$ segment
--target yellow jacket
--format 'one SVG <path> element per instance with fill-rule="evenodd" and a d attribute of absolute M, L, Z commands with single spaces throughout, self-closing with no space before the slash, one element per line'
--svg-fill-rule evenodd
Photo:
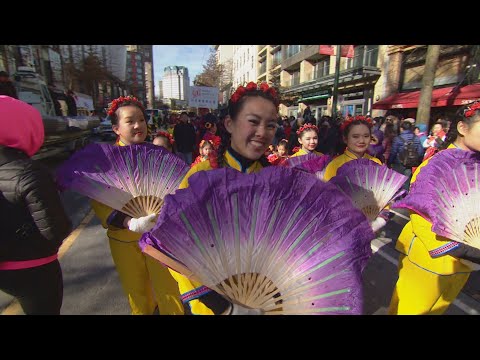
<path fill-rule="evenodd" d="M 430 222 L 414 212 L 410 211 L 410 221 L 406 224 L 399 237 L 396 244 L 396 249 L 407 256 L 410 261 L 420 267 L 428 271 L 441 275 L 448 275 L 452 274 L 472 271 L 470 267 L 464 264 L 458 259 L 452 256 L 443 254 L 448 252 L 455 243 L 444 237 L 439 236 L 431 231 L 432 225 Z M 412 176 L 411 183 L 415 182 L 417 177 L 421 171 L 429 162 L 430 158 L 422 163 L 416 170 Z M 455 148 L 452 143 L 447 149 Z"/>
<path fill-rule="evenodd" d="M 248 169 L 242 169 L 241 164 L 232 156 L 227 149 L 224 156 L 225 165 L 232 168 L 242 172 L 251 173 L 259 171 L 263 168 L 259 161 L 255 161 Z M 188 179 L 195 173 L 201 171 L 212 170 L 213 168 L 210 163 L 210 161 L 204 161 L 197 164 L 190 169 L 180 184 L 179 189 L 183 189 L 188 187 Z"/>
<path fill-rule="evenodd" d="M 346 163 L 350 161 L 358 159 L 355 154 L 348 150 L 348 147 L 344 152 L 344 153 L 340 155 L 335 158 L 329 163 L 325 169 L 324 181 L 328 181 L 335 176 L 336 176 L 338 169 Z M 365 152 L 363 158 L 371 160 L 381 165 L 382 165 L 382 161 L 377 158 L 373 157 L 366 153 Z"/>
<path fill-rule="evenodd" d="M 138 241 L 142 234 L 130 231 L 130 230 L 122 228 L 118 228 L 114 226 L 108 224 L 108 219 L 112 214 L 115 210 L 108 206 L 95 200 L 91 200 L 91 205 L 96 215 L 101 221 L 102 226 L 107 229 L 107 236 L 111 239 L 123 242 L 131 242 Z M 120 140 L 117 146 L 126 146 Z"/>
<path fill-rule="evenodd" d="M 308 153 L 313 153 L 319 156 L 321 156 L 324 154 L 315 150 L 311 152 L 305 151 L 302 147 L 301 149 L 291 156 L 292 157 L 300 156 L 310 154 Z"/>

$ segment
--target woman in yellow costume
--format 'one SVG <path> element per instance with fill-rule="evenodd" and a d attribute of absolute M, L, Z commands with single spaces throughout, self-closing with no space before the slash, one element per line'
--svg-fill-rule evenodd
<path fill-rule="evenodd" d="M 277 128 L 278 108 L 279 101 L 275 90 L 264 83 L 257 87 L 257 83 L 251 82 L 245 87 L 240 86 L 230 98 L 228 108 L 228 115 L 225 119 L 225 126 L 226 132 L 222 136 L 222 141 L 217 151 L 217 158 L 211 158 L 192 167 L 186 175 L 180 186 L 180 190 L 189 186 L 188 179 L 196 172 L 209 170 L 220 167 L 230 167 L 244 173 L 250 173 L 259 171 L 270 164 L 264 154 L 266 150 L 273 140 Z M 170 269 L 169 269 L 177 281 L 186 310 L 196 315 L 219 314 L 243 314 L 256 313 L 256 311 L 243 308 L 240 306 L 231 304 L 220 295 L 206 287 L 192 281 Z"/>
<path fill-rule="evenodd" d="M 154 313 L 157 306 L 161 315 L 183 314 L 183 307 L 180 301 L 180 295 L 175 281 L 165 267 L 155 260 L 141 252 L 138 246 L 138 242 L 143 232 L 149 231 L 154 226 L 155 214 L 139 218 L 132 218 L 101 203 L 92 200 L 92 207 L 106 229 L 112 257 L 119 275 L 122 286 L 130 305 L 132 314 L 141 315 L 149 315 Z M 118 136 L 116 144 L 122 146 L 144 143 L 147 136 L 147 130 L 146 115 L 143 106 L 135 97 L 121 97 L 113 101 L 108 112 L 112 120 L 112 128 Z"/>
<path fill-rule="evenodd" d="M 436 315 L 443 314 L 458 295 L 466 283 L 471 272 L 477 269 L 476 264 L 480 264 L 480 250 L 448 239 L 437 235 L 430 230 L 433 224 L 414 212 L 410 212 L 410 220 L 405 226 L 400 235 L 396 244 L 396 249 L 401 253 L 399 261 L 399 277 L 391 299 L 389 314 L 423 314 Z M 466 108 L 463 117 L 459 117 L 452 123 L 443 147 L 447 151 L 452 148 L 480 152 L 480 101 Z M 422 169 L 427 166 L 430 159 L 426 159 L 413 174 L 411 182 L 415 182 L 417 178 L 422 179 Z"/>
<path fill-rule="evenodd" d="M 382 163 L 379 159 L 368 154 L 367 151 L 372 139 L 372 135 L 371 131 L 373 124 L 369 117 L 357 116 L 348 118 L 343 122 L 340 128 L 342 132 L 343 140 L 346 144 L 346 148 L 343 154 L 339 155 L 330 162 L 325 169 L 324 181 L 328 181 L 336 175 L 339 168 L 350 161 L 362 158 L 368 159 L 382 165 Z M 371 224 L 373 232 L 375 232 L 384 227 L 391 216 L 389 210 L 385 209 L 380 214 Z"/>
<path fill-rule="evenodd" d="M 298 141 L 301 146 L 300 150 L 293 154 L 291 157 L 295 157 L 310 154 L 312 153 L 319 156 L 323 155 L 322 153 L 315 150 L 318 144 L 318 130 L 317 126 L 311 124 L 307 124 L 300 127 L 297 131 Z"/>

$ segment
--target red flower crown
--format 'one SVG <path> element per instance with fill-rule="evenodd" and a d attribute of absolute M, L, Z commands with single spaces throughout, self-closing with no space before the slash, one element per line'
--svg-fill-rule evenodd
<path fill-rule="evenodd" d="M 302 132 L 306 131 L 307 130 L 314 130 L 318 133 L 317 134 L 319 133 L 318 127 L 315 125 L 309 124 L 305 124 L 296 131 L 297 135 L 300 136 Z"/>
<path fill-rule="evenodd" d="M 173 146 L 175 141 L 173 137 L 170 133 L 163 131 L 158 131 L 156 134 L 156 136 L 161 136 L 167 138 L 170 144 L 171 145 Z"/>
<path fill-rule="evenodd" d="M 363 116 L 361 115 L 357 115 L 359 116 L 351 117 L 346 117 L 346 118 L 342 124 L 341 123 L 340 130 L 343 132 L 352 122 L 357 121 L 361 121 L 365 123 L 370 129 L 373 125 L 373 123 L 370 117 Z"/>
<path fill-rule="evenodd" d="M 464 111 L 464 117 L 467 118 L 474 116 L 475 112 L 480 109 L 480 101 L 475 101 L 466 107 Z"/>
<path fill-rule="evenodd" d="M 245 86 L 239 86 L 230 98 L 230 102 L 234 103 L 238 102 L 247 92 L 251 92 L 253 91 L 260 90 L 270 95 L 273 99 L 276 107 L 279 103 L 278 95 L 275 89 L 271 87 L 265 82 L 262 82 L 259 86 L 254 82 L 250 82 Z"/>
<path fill-rule="evenodd" d="M 109 107 L 107 113 L 110 116 L 114 114 L 121 104 L 122 104 L 128 101 L 133 103 L 138 106 L 143 110 L 141 111 L 145 111 L 143 104 L 135 97 L 131 95 L 125 96 L 127 97 L 122 96 L 112 101 L 109 105 Z"/>

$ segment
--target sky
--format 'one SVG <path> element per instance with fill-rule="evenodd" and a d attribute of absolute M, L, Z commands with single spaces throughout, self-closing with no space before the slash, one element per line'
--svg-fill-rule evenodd
<path fill-rule="evenodd" d="M 203 71 L 203 67 L 210 55 L 210 51 L 211 45 L 154 45 L 153 48 L 154 73 L 155 89 L 155 95 L 158 95 L 158 83 L 163 77 L 164 68 L 168 66 L 183 66 L 188 68 L 190 81 L 190 85 L 193 85 L 193 81 L 197 75 Z"/>

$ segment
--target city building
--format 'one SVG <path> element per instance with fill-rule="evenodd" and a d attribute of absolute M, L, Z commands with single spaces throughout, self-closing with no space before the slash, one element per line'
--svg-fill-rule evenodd
<path fill-rule="evenodd" d="M 373 115 L 384 115 L 388 110 L 407 117 L 416 118 L 417 111 L 426 59 L 428 45 L 388 45 L 386 47 L 379 90 L 375 95 L 373 106 Z M 459 107 L 471 102 L 480 98 L 480 81 L 479 77 L 480 51 L 478 45 L 441 45 L 435 76 L 434 85 L 432 93 L 431 122 L 439 118 L 452 119 L 458 111 Z"/>
<path fill-rule="evenodd" d="M 164 68 L 164 73 L 162 81 L 163 95 L 163 102 L 166 104 L 172 103 L 170 99 L 174 99 L 176 104 L 188 104 L 188 96 L 190 85 L 190 80 L 187 67 L 182 66 L 168 66 Z"/>
<path fill-rule="evenodd" d="M 219 93 L 219 105 L 221 106 L 227 104 L 230 95 L 232 91 L 233 81 L 233 63 L 234 45 L 214 45 L 216 52 L 216 58 L 218 64 L 222 65 L 223 71 L 223 77 L 220 84 Z"/>
<path fill-rule="evenodd" d="M 240 85 L 244 85 L 251 81 L 257 82 L 257 69 L 258 45 L 233 45 L 233 60 L 232 58 L 233 65 L 233 88 L 235 89 Z"/>

